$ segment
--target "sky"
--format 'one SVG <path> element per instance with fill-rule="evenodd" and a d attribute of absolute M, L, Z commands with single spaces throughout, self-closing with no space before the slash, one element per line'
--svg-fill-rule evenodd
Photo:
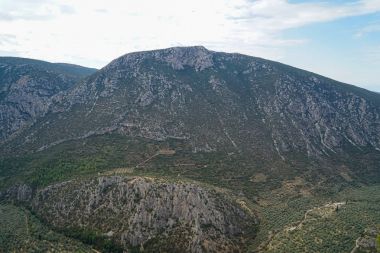
<path fill-rule="evenodd" d="M 66 62 L 91 67 L 101 68 L 115 58 L 130 52 L 180 46 L 202 45 L 211 50 L 241 53 L 277 61 L 320 74 L 337 80 L 380 92 L 380 0 L 216 0 L 91 0 L 0 0 L 0 56 L 15 56 L 39 59 L 54 62 Z"/>

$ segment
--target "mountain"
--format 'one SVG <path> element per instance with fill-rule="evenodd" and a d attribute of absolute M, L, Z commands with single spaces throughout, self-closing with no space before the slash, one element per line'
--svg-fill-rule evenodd
<path fill-rule="evenodd" d="M 313 156 L 332 154 L 344 151 L 344 145 L 380 149 L 379 124 L 379 111 L 380 99 L 377 94 L 358 88 L 336 82 L 320 76 L 277 63 L 242 55 L 211 52 L 201 47 L 192 48 L 173 48 L 165 50 L 129 54 L 114 61 L 84 82 L 70 90 L 56 110 L 71 111 L 77 106 L 75 117 L 65 121 L 69 124 L 79 124 L 81 131 L 68 130 L 77 137 L 106 128 L 115 129 L 128 135 L 135 135 L 151 139 L 160 140 L 171 138 L 189 140 L 194 150 L 227 150 L 233 152 L 250 152 L 274 155 L 283 158 L 289 152 L 298 152 Z M 70 134 L 63 132 L 59 135 L 44 141 L 45 146 L 64 139 Z M 80 122 L 80 119 L 87 119 L 92 123 Z"/>
<path fill-rule="evenodd" d="M 282 64 L 244 55 L 213 52 L 201 47 L 188 47 L 133 53 L 121 57 L 73 87 L 52 107 L 48 115 L 40 120 L 29 130 L 18 136 L 7 150 L 13 150 L 16 146 L 32 151 L 41 151 L 58 144 L 111 133 L 157 142 L 170 141 L 181 142 L 180 146 L 192 154 L 201 154 L 209 155 L 215 153 L 228 155 L 229 159 L 242 160 L 245 168 L 261 164 L 264 168 L 288 166 L 294 172 L 285 171 L 286 176 L 297 174 L 299 167 L 322 167 L 319 171 L 306 169 L 301 173 L 312 181 L 331 179 L 331 174 L 340 177 L 347 174 L 346 178 L 366 178 L 370 175 L 377 175 L 370 180 L 378 179 L 376 163 L 380 149 L 380 98 L 378 94 Z M 364 154 L 374 157 L 375 161 L 367 160 L 366 172 L 353 167 L 350 158 L 357 156 L 360 161 Z M 281 171 L 269 173 L 261 171 L 269 177 L 278 178 Z M 330 171 L 331 167 L 336 168 L 334 173 Z"/>
<path fill-rule="evenodd" d="M 45 100 L 40 100 L 43 109 L 23 128 L 6 138 L 0 148 L 0 199 L 19 202 L 59 232 L 103 250 L 109 246 L 131 250 L 168 251 L 173 244 L 178 252 L 301 252 L 306 247 L 314 247 L 316 253 L 331 247 L 331 252 L 346 252 L 351 250 L 364 229 L 380 222 L 376 215 L 378 208 L 371 197 L 380 181 L 380 95 L 376 93 L 276 62 L 250 56 L 210 51 L 203 47 L 179 47 L 127 54 L 116 59 L 100 70 L 82 75 L 71 82 L 64 82 L 65 78 L 49 83 L 60 87 Z M 319 224 L 333 224 L 321 236 Z M 98 238 L 102 245 L 95 245 L 92 237 Z"/>
<path fill-rule="evenodd" d="M 146 177 L 129 177 L 111 176 L 80 180 L 74 180 L 49 186 L 33 193 L 32 189 L 25 185 L 8 189 L 0 198 L 17 201 L 23 203 L 47 223 L 69 235 L 84 238 L 93 237 L 92 245 L 97 240 L 100 248 L 106 252 L 124 252 L 123 249 L 138 248 L 141 244 L 149 252 L 231 252 L 240 251 L 248 246 L 243 244 L 248 238 L 253 238 L 257 224 L 256 216 L 242 202 L 238 204 L 215 190 L 205 189 L 200 186 L 185 182 L 169 182 Z"/>
<path fill-rule="evenodd" d="M 1 115 L 0 120 L 0 142 L 4 141 L 9 138 L 12 134 L 36 121 L 36 119 L 44 115 L 48 110 L 54 96 L 59 96 L 62 92 L 67 90 L 72 87 L 75 83 L 86 76 L 95 72 L 96 70 L 75 65 L 55 63 L 51 63 L 35 60 L 22 58 L 8 57 L 0 57 L 0 111 Z"/>

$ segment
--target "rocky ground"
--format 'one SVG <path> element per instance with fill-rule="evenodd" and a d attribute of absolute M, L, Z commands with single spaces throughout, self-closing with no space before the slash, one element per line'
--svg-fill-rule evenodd
<path fill-rule="evenodd" d="M 245 242 L 254 238 L 258 222 L 257 218 L 252 211 L 242 202 L 237 202 L 217 192 L 193 184 L 181 182 L 167 182 L 163 180 L 144 177 L 107 176 L 86 180 L 74 180 L 52 185 L 34 192 L 28 186 L 24 185 L 10 189 L 2 195 L 4 199 L 14 199 L 25 204 L 46 222 L 57 229 L 66 230 L 84 229 L 106 235 L 109 239 L 125 248 L 138 247 L 145 248 L 154 252 L 162 247 L 164 249 L 170 245 L 174 251 L 183 252 L 243 252 Z M 168 244 L 175 239 L 174 244 Z M 178 233 L 183 235 L 179 238 Z"/>

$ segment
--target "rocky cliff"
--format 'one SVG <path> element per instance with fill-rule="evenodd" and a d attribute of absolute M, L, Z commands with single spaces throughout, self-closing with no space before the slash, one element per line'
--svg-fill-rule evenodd
<path fill-rule="evenodd" d="M 227 198 L 224 194 L 189 183 L 177 182 L 167 182 L 161 179 L 138 177 L 128 177 L 111 176 L 84 180 L 74 180 L 52 185 L 37 191 L 32 197 L 32 190 L 28 187 L 23 185 L 9 189 L 0 197 L 10 200 L 16 200 L 30 206 L 34 212 L 46 222 L 57 229 L 65 230 L 86 229 L 86 231 L 96 231 L 120 244 L 126 249 L 133 247 L 144 248 L 148 252 L 166 251 L 175 252 L 241 252 L 244 248 L 243 243 L 254 238 L 257 223 L 257 219 L 251 210 L 240 202 Z"/>
<path fill-rule="evenodd" d="M 257 221 L 253 213 L 244 202 L 235 200 L 219 192 L 190 183 L 168 181 L 137 176 L 154 175 L 158 178 L 194 179 L 209 185 L 225 188 L 242 198 L 255 202 L 256 207 L 281 209 L 288 208 L 289 200 L 301 197 L 324 196 L 348 186 L 380 182 L 380 95 L 375 93 L 275 62 L 245 55 L 214 52 L 201 47 L 183 47 L 127 54 L 113 61 L 105 67 L 81 81 L 66 72 L 56 75 L 58 70 L 51 71 L 3 64 L 0 100 L 3 138 L 9 139 L 0 146 L 0 189 L 8 188 L 0 196 L 6 199 L 15 199 L 30 206 L 38 216 L 59 230 L 100 235 L 114 241 L 125 249 L 143 248 L 148 251 L 187 252 L 222 252 L 245 251 L 249 240 L 254 237 Z M 97 175 L 128 174 L 136 177 L 93 177 Z M 284 201 L 283 206 L 275 206 L 279 198 Z M 78 175 L 89 177 L 83 180 L 75 179 Z"/>
<path fill-rule="evenodd" d="M 33 123 L 40 117 L 44 116 L 48 111 L 55 97 L 61 96 L 63 92 L 69 89 L 78 81 L 82 78 L 96 71 L 95 70 L 79 66 L 66 64 L 56 64 L 40 61 L 28 59 L 7 57 L 0 57 L 0 142 L 7 140 L 11 135 Z"/>
<path fill-rule="evenodd" d="M 348 148 L 360 149 L 369 147 L 374 150 L 380 150 L 380 99 L 378 94 L 331 80 L 315 74 L 263 59 L 242 55 L 213 52 L 201 47 L 177 48 L 127 54 L 115 60 L 86 81 L 76 86 L 67 93 L 60 103 L 54 105 L 50 117 L 41 121 L 34 131 L 23 136 L 24 140 L 39 139 L 34 149 L 42 149 L 66 141 L 114 131 L 127 135 L 143 137 L 156 140 L 162 140 L 170 138 L 188 140 L 194 151 L 205 151 L 226 150 L 230 152 L 256 153 L 265 156 L 275 156 L 280 159 L 286 159 L 287 154 L 294 153 L 304 154 L 310 157 L 342 153 Z M 57 131 L 57 126 L 64 123 L 71 127 L 63 131 Z"/>

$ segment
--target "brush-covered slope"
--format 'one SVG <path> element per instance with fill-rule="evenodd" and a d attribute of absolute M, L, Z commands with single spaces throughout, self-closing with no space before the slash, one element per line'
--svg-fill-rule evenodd
<path fill-rule="evenodd" d="M 246 168 L 264 162 L 266 168 L 281 167 L 286 163 L 292 168 L 311 167 L 317 168 L 323 165 L 324 169 L 305 170 L 310 178 L 316 179 L 316 175 L 324 174 L 325 179 L 333 175 L 343 175 L 346 181 L 361 175 L 375 181 L 378 176 L 376 164 L 379 160 L 380 148 L 380 98 L 378 94 L 282 64 L 245 55 L 214 52 L 201 47 L 185 47 L 133 53 L 122 56 L 71 89 L 53 106 L 48 115 L 9 144 L 4 146 L 8 150 L 41 151 L 61 143 L 83 139 L 112 132 L 133 138 L 140 137 L 153 141 L 181 141 L 193 154 L 218 152 L 233 157 L 238 156 L 246 160 L 242 166 Z M 355 165 L 355 161 L 365 167 L 363 171 Z M 310 165 L 311 160 L 317 163 Z M 275 171 L 271 174 L 282 174 Z"/>
<path fill-rule="evenodd" d="M 181 252 L 200 252 L 227 251 L 257 252 L 281 248 L 283 242 L 287 243 L 289 251 L 295 247 L 304 248 L 303 244 L 291 245 L 291 236 L 304 235 L 304 230 L 295 230 L 293 234 L 282 236 L 293 223 L 302 221 L 305 213 L 315 205 L 324 207 L 332 196 L 339 196 L 335 203 L 347 202 L 347 196 L 332 194 L 347 188 L 368 183 L 380 182 L 380 95 L 375 93 L 275 62 L 243 55 L 214 52 L 201 47 L 183 47 L 127 54 L 115 60 L 105 67 L 54 96 L 49 106 L 31 127 L 17 133 L 0 147 L 0 187 L 3 199 L 21 199 L 50 225 L 64 233 L 86 242 L 98 238 L 101 243 L 97 248 L 102 249 L 111 243 L 134 250 L 141 248 L 151 252 L 177 250 Z M 349 243 L 340 249 L 353 248 L 360 229 L 351 230 L 352 216 L 361 213 L 367 217 L 375 217 L 376 209 L 358 200 L 344 206 L 354 211 L 330 216 L 337 222 L 343 221 L 345 229 L 339 224 L 328 232 L 335 235 L 317 247 L 325 248 L 342 243 Z M 373 219 L 357 219 L 359 226 L 370 226 Z M 304 237 L 303 243 L 308 244 L 315 238 Z M 259 230 L 253 210 L 260 221 Z M 342 239 L 346 232 L 350 234 L 349 238 Z M 218 194 L 210 190 L 218 187 Z M 313 235 L 320 238 L 317 230 Z"/>
<path fill-rule="evenodd" d="M 12 134 L 36 121 L 36 119 L 44 115 L 48 110 L 52 102 L 54 96 L 59 96 L 62 92 L 67 90 L 82 78 L 95 72 L 96 70 L 75 65 L 59 63 L 55 64 L 36 60 L 22 58 L 6 57 L 0 57 L 0 143 L 8 139 Z"/>
<path fill-rule="evenodd" d="M 288 153 L 296 152 L 312 156 L 317 156 L 344 152 L 345 147 L 380 149 L 380 95 L 281 64 L 257 58 L 236 54 L 228 54 L 209 51 L 202 47 L 191 47 L 187 48 L 172 48 L 161 50 L 128 54 L 117 59 L 88 79 L 74 87 L 46 119 L 33 129 L 33 133 L 37 150 L 53 144 L 98 133 L 115 131 L 132 136 L 139 136 L 155 140 L 174 139 L 184 139 L 191 143 L 194 151 L 206 151 L 225 150 L 230 152 L 259 153 L 265 156 L 275 156 L 285 159 Z M 58 131 L 60 125 L 68 126 L 62 131 Z"/>

